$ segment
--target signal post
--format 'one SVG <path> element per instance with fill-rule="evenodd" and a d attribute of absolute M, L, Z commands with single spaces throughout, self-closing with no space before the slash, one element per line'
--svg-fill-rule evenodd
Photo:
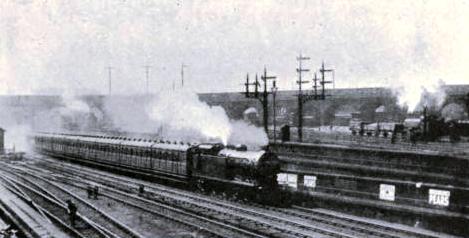
<path fill-rule="evenodd" d="M 264 73 L 261 77 L 263 91 L 259 93 L 259 89 L 261 86 L 260 82 L 259 84 L 257 73 L 254 83 L 250 83 L 249 79 L 249 75 L 248 74 L 246 78 L 245 89 L 245 97 L 248 98 L 253 98 L 257 99 L 261 102 L 263 110 L 263 124 L 265 132 L 268 133 L 268 95 L 274 93 L 274 91 L 270 92 L 269 93 L 268 86 L 268 82 L 269 80 L 273 80 L 273 87 L 276 87 L 276 76 L 269 76 L 268 77 L 266 68 L 264 66 Z M 254 92 L 250 92 L 249 90 L 253 85 L 254 87 Z"/>
<path fill-rule="evenodd" d="M 298 74 L 298 79 L 297 83 L 299 88 L 298 89 L 298 140 L 301 142 L 303 139 L 303 135 L 302 131 L 303 127 L 303 105 L 307 102 L 313 100 L 325 100 L 327 96 L 331 96 L 326 94 L 325 89 L 327 84 L 334 82 L 325 80 L 326 73 L 333 72 L 333 69 L 326 69 L 323 62 L 321 67 L 319 71 L 321 75 L 320 79 L 317 78 L 317 74 L 315 73 L 311 83 L 313 83 L 312 87 L 313 89 L 311 94 L 304 94 L 302 89 L 302 85 L 310 82 L 302 79 L 302 72 L 308 72 L 309 70 L 302 67 L 302 62 L 306 60 L 310 60 L 310 57 L 305 57 L 300 54 L 300 55 L 297 59 L 299 63 L 299 67 L 296 70 Z M 319 86 L 321 89 L 320 94 L 318 94 L 318 90 Z"/>

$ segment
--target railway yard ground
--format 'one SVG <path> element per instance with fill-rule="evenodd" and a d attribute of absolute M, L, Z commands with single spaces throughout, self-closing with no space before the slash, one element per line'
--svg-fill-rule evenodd
<path fill-rule="evenodd" d="M 0 179 L 2 220 L 10 219 L 0 224 L 6 227 L 7 223 L 15 224 L 19 237 L 198 237 L 356 237 L 456 237 L 416 227 L 387 222 L 382 220 L 360 217 L 324 208 L 314 208 L 295 205 L 287 208 L 272 207 L 224 198 L 222 194 L 209 195 L 170 187 L 151 182 L 99 170 L 43 156 L 26 156 L 23 160 L 11 161 L 1 161 L 0 166 Z M 77 213 L 72 226 L 70 212 L 70 203 L 77 207 Z"/>

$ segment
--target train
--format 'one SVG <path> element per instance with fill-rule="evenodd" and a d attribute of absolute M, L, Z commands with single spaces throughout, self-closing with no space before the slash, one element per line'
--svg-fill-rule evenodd
<path fill-rule="evenodd" d="M 434 116 L 425 116 L 427 117 L 411 118 L 407 118 L 402 122 L 376 122 L 374 123 L 357 120 L 352 120 L 350 123 L 350 130 L 352 135 L 371 136 L 378 136 L 387 137 L 391 135 L 393 139 L 398 135 L 405 139 L 409 140 L 413 142 L 418 141 L 435 141 L 440 140 L 444 137 L 448 137 L 451 142 L 457 142 L 461 140 L 461 137 L 469 137 L 469 120 L 448 120 Z"/>
<path fill-rule="evenodd" d="M 177 184 L 191 189 L 195 188 L 203 191 L 220 192 L 224 194 L 265 204 L 281 204 L 280 196 L 272 196 L 278 194 L 277 175 L 280 171 L 280 162 L 276 155 L 266 148 L 256 151 L 250 151 L 244 146 L 225 146 L 220 143 L 204 143 L 194 144 L 161 140 L 154 140 L 104 136 L 70 134 L 36 133 L 33 137 L 36 152 L 41 154 L 103 168 L 143 177 L 149 177 L 155 180 L 166 182 L 172 185 Z"/>

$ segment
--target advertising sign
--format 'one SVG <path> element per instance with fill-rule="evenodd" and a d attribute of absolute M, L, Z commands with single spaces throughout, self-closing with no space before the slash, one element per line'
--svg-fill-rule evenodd
<path fill-rule="evenodd" d="M 310 188 L 315 188 L 316 186 L 317 177 L 315 176 L 309 176 L 305 175 L 304 178 L 304 186 Z"/>
<path fill-rule="evenodd" d="M 434 205 L 445 206 L 449 206 L 450 191 L 434 189 L 429 189 L 429 201 L 428 199 L 429 204 Z"/>
<path fill-rule="evenodd" d="M 395 187 L 394 185 L 384 184 L 380 184 L 380 188 L 379 199 L 389 201 L 394 201 L 395 199 Z"/>

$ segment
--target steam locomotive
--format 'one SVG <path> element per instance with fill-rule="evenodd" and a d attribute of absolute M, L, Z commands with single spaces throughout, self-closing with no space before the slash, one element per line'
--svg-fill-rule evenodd
<path fill-rule="evenodd" d="M 279 202 L 275 200 L 278 196 L 271 196 L 278 191 L 276 177 L 280 170 L 280 163 L 276 155 L 266 150 L 248 151 L 245 146 L 241 146 L 230 148 L 218 143 L 208 143 L 193 145 L 187 143 L 158 140 L 130 139 L 131 138 L 65 134 L 57 134 L 39 133 L 34 136 L 35 148 L 37 152 L 54 157 L 66 159 L 72 161 L 128 173 L 141 176 L 150 174 L 152 179 L 163 180 L 167 182 L 181 183 L 190 188 L 209 189 L 235 195 L 239 198 L 246 198 L 264 203 L 275 204 Z"/>
<path fill-rule="evenodd" d="M 381 136 L 386 137 L 389 135 L 393 135 L 393 139 L 397 134 L 402 134 L 402 137 L 407 138 L 412 141 L 422 140 L 423 141 L 436 141 L 446 136 L 449 137 L 450 141 L 455 142 L 459 141 L 463 137 L 469 137 L 469 120 L 451 120 L 447 121 L 434 115 L 424 117 L 416 118 L 406 118 L 402 123 L 390 122 L 372 123 L 360 121 L 359 120 L 351 121 L 350 126 L 350 130 L 353 135 Z"/>

